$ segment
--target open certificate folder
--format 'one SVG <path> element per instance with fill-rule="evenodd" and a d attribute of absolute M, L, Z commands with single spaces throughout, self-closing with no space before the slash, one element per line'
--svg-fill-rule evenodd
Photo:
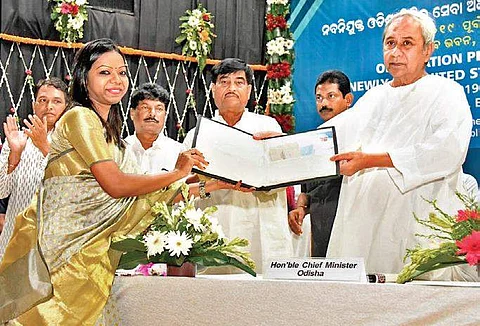
<path fill-rule="evenodd" d="M 307 181 L 339 175 L 339 167 L 337 162 L 333 162 L 328 159 L 337 153 L 337 147 L 335 131 L 334 127 L 321 128 L 291 135 L 282 135 L 260 140 L 254 140 L 252 134 L 204 117 L 199 117 L 192 145 L 203 153 L 209 164 L 205 171 L 194 168 L 194 172 L 232 183 L 242 180 L 243 186 L 254 187 L 258 190 L 267 190 L 301 183 Z"/>

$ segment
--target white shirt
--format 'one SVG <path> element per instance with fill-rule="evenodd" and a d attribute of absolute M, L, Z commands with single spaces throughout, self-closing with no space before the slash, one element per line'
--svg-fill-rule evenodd
<path fill-rule="evenodd" d="M 430 200 L 437 200 L 438 206 L 448 213 L 455 213 L 462 205 L 455 195 L 455 191 L 461 188 L 462 165 L 466 155 L 471 134 L 471 112 L 462 86 L 451 80 L 429 74 L 411 85 L 393 88 L 388 83 L 369 90 L 353 108 L 330 120 L 323 125 L 336 125 L 340 153 L 361 148 L 362 152 L 371 153 L 388 152 L 395 168 L 373 168 L 360 171 L 350 177 L 344 177 L 338 207 L 327 256 L 332 257 L 365 257 L 367 272 L 399 273 L 404 265 L 403 260 L 407 248 L 414 248 L 416 243 L 429 244 L 428 240 L 415 237 L 415 233 L 430 234 L 430 230 L 421 226 L 414 220 L 413 213 L 425 219 L 434 208 L 421 197 Z"/>
<path fill-rule="evenodd" d="M 258 191 L 251 193 L 244 193 L 232 190 L 219 190 L 212 192 L 210 199 L 197 200 L 197 206 L 201 208 L 215 205 L 219 209 L 215 214 L 226 236 L 230 239 L 236 237 L 247 238 L 251 245 L 247 248 L 256 264 L 256 273 L 262 273 L 263 266 L 269 259 L 290 257 L 294 256 L 293 245 L 293 237 L 288 226 L 286 192 L 283 188 L 276 191 L 264 192 Z M 264 131 L 271 131 L 282 132 L 280 127 L 276 120 L 270 117 L 249 112 L 246 109 L 241 118 L 234 127 L 250 133 Z M 190 130 L 183 142 L 187 147 L 191 147 L 195 130 Z M 216 110 L 214 120 L 227 124 Z M 232 269 L 223 269 L 222 272 L 236 272 L 240 270 Z"/>
<path fill-rule="evenodd" d="M 44 171 L 48 160 L 32 142 L 28 137 L 25 148 L 22 153 L 20 161 L 18 165 L 12 173 L 7 174 L 8 166 L 8 157 L 10 153 L 9 143 L 5 139 L 0 156 L 0 198 L 4 198 L 10 196 L 5 218 L 5 224 L 2 232 L 0 235 L 0 262 L 3 257 L 5 248 L 9 241 L 13 231 L 15 217 L 26 208 L 29 206 L 44 175 Z"/>
<path fill-rule="evenodd" d="M 153 142 L 152 147 L 145 150 L 136 135 L 136 134 L 126 137 L 125 141 L 127 144 L 127 148 L 135 158 L 140 169 L 143 173 L 152 174 L 168 171 L 172 171 L 174 169 L 179 153 L 184 151 L 184 145 L 162 134 L 158 135 L 157 139 Z"/>

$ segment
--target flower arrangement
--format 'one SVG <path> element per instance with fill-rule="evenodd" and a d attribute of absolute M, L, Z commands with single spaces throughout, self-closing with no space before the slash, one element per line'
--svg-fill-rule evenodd
<path fill-rule="evenodd" d="M 169 206 L 164 202 L 156 202 L 151 209 L 155 218 L 151 225 L 141 234 L 135 238 L 127 238 L 112 244 L 112 248 L 124 252 L 120 261 L 118 268 L 125 269 L 131 269 L 140 264 L 159 263 L 165 263 L 169 265 L 180 266 L 186 262 L 198 264 L 205 266 L 217 266 L 232 265 L 256 277 L 254 270 L 255 264 L 249 253 L 240 249 L 248 245 L 248 240 L 237 238 L 229 240 L 225 237 L 217 219 L 211 216 L 218 209 L 214 207 L 209 207 L 204 210 L 195 209 L 193 197 L 173 206 Z M 188 185 L 182 185 L 182 194 L 184 198 L 188 198 Z"/>
<path fill-rule="evenodd" d="M 57 31 L 60 33 L 60 40 L 67 42 L 74 42 L 78 39 L 83 38 L 83 28 L 84 24 L 88 19 L 88 14 L 85 6 L 88 4 L 87 0 L 48 0 L 53 3 L 53 6 L 51 14 L 51 18 Z"/>
<path fill-rule="evenodd" d="M 294 132 L 293 106 L 294 100 L 291 86 L 292 78 L 292 68 L 294 57 L 293 47 L 294 43 L 292 37 L 286 18 L 290 10 L 289 0 L 267 0 L 266 29 L 266 36 L 267 42 L 266 46 L 267 74 L 268 85 L 267 98 L 268 103 L 266 113 L 274 117 L 281 126 L 284 132 Z"/>
<path fill-rule="evenodd" d="M 184 43 L 182 50 L 183 55 L 195 57 L 197 59 L 200 71 L 203 71 L 206 64 L 207 57 L 210 53 L 212 49 L 213 38 L 217 36 L 213 33 L 214 25 L 212 21 L 213 16 L 204 8 L 199 4 L 197 9 L 191 10 L 187 10 L 185 15 L 178 20 L 182 21 L 180 28 L 180 35 L 175 40 L 176 43 L 180 44 Z"/>
<path fill-rule="evenodd" d="M 457 197 L 465 204 L 465 210 L 459 210 L 455 216 L 450 216 L 438 207 L 436 201 L 428 201 L 434 207 L 434 212 L 430 213 L 428 219 L 421 219 L 414 215 L 417 222 L 433 230 L 433 233 L 429 235 L 417 235 L 425 238 L 441 240 L 441 243 L 435 248 L 422 248 L 419 246 L 413 249 L 408 250 L 405 258 L 410 257 L 411 262 L 404 267 L 397 278 L 397 283 L 405 283 L 419 276 L 424 273 L 438 269 L 462 264 L 477 265 L 478 270 L 480 262 L 480 209 L 477 203 L 463 194 L 457 193 Z"/>

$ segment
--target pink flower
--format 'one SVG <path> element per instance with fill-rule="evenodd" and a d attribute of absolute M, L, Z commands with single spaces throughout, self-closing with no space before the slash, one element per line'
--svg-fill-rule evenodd
<path fill-rule="evenodd" d="M 469 219 L 480 219 L 480 215 L 478 212 L 470 210 L 459 210 L 457 214 L 457 222 L 461 222 L 466 221 Z"/>
<path fill-rule="evenodd" d="M 459 249 L 455 254 L 460 255 L 466 254 L 466 259 L 469 265 L 475 265 L 480 263 L 480 231 L 473 231 L 471 235 L 467 236 L 460 241 L 456 240 L 456 244 Z"/>
<path fill-rule="evenodd" d="M 145 276 L 149 276 L 150 274 L 150 270 L 154 263 L 151 262 L 147 264 L 141 264 L 137 267 L 136 272 L 138 272 Z"/>
<path fill-rule="evenodd" d="M 61 14 L 69 14 L 70 12 L 70 4 L 66 3 L 62 3 L 61 6 Z"/>

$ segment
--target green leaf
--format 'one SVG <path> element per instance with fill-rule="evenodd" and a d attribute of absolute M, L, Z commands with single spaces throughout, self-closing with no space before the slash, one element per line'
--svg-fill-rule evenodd
<path fill-rule="evenodd" d="M 178 36 L 175 40 L 176 43 L 179 44 L 186 40 L 186 35 L 184 34 L 182 34 Z"/>
<path fill-rule="evenodd" d="M 145 252 L 136 251 L 132 251 L 126 253 L 122 255 L 119 263 L 118 268 L 123 269 L 132 269 L 139 265 L 140 264 L 146 264 L 149 262 Z"/>
<path fill-rule="evenodd" d="M 226 255 L 220 252 L 214 250 L 206 251 L 205 255 L 192 257 L 188 257 L 187 260 L 202 265 L 206 267 L 211 266 L 220 266 L 231 265 L 240 269 L 248 273 L 253 276 L 257 276 L 256 275 L 255 271 L 235 258 Z"/>
<path fill-rule="evenodd" d="M 111 248 L 116 250 L 125 252 L 134 251 L 139 251 L 146 252 L 147 249 L 145 245 L 142 241 L 132 238 L 126 238 L 126 239 L 111 243 Z"/>

